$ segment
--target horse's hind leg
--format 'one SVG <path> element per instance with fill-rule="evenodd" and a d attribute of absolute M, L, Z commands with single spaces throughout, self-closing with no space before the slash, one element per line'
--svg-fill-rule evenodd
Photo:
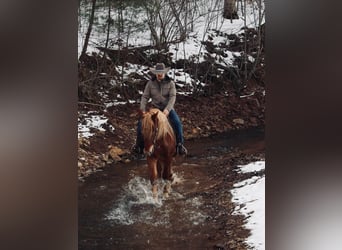
<path fill-rule="evenodd" d="M 157 166 L 157 160 L 153 158 L 148 157 L 147 159 L 148 169 L 149 167 L 150 180 L 152 187 L 152 191 L 153 197 L 156 201 L 158 195 L 157 180 L 158 175 Z"/>

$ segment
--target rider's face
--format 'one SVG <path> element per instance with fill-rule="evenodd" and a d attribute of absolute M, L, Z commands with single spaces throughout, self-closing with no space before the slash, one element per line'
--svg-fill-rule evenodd
<path fill-rule="evenodd" d="M 156 74 L 156 76 L 159 82 L 160 81 L 163 79 L 164 79 L 165 75 L 166 74 Z"/>

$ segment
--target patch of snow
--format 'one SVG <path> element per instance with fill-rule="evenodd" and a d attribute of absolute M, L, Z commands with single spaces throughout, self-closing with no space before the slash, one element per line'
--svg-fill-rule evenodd
<path fill-rule="evenodd" d="M 233 196 L 233 201 L 238 204 L 233 214 L 241 214 L 247 217 L 246 229 L 247 228 L 251 230 L 251 236 L 245 241 L 254 249 L 261 250 L 265 249 L 265 177 L 261 177 L 253 176 L 252 178 L 235 184 L 234 187 L 235 187 L 231 192 Z M 265 161 L 257 161 L 240 167 L 240 171 L 244 173 L 258 171 L 265 169 Z"/>
<path fill-rule="evenodd" d="M 252 96 L 256 93 L 254 92 L 251 93 L 251 94 L 240 96 L 240 98 L 245 98 L 251 96 Z"/>
<path fill-rule="evenodd" d="M 81 124 L 79 119 L 78 128 L 78 137 L 90 137 L 94 134 L 90 132 L 90 129 L 93 128 L 102 131 L 106 131 L 102 127 L 103 124 L 107 123 L 108 120 L 109 119 L 104 116 L 100 115 L 90 115 L 87 117 L 85 117 L 86 124 Z M 113 130 L 115 129 L 113 128 L 112 128 Z"/>

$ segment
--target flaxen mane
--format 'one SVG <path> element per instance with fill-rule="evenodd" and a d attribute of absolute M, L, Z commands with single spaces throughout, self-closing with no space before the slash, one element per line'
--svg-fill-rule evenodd
<path fill-rule="evenodd" d="M 156 136 L 156 140 L 158 140 L 161 138 L 166 138 L 167 133 L 171 136 L 175 136 L 172 128 L 169 122 L 168 123 L 168 119 L 164 113 L 157 109 L 151 109 L 144 117 L 142 121 L 142 125 L 143 133 L 146 137 L 152 137 L 154 132 L 154 126 L 152 117 L 155 116 L 154 119 L 156 119 L 156 124 L 158 124 L 158 131 Z"/>

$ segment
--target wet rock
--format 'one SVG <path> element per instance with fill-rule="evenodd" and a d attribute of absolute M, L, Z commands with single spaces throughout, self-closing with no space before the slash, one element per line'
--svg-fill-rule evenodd
<path fill-rule="evenodd" d="M 78 144 L 81 145 L 89 145 L 90 143 L 88 139 L 83 137 L 79 137 L 81 138 L 78 138 Z"/>
<path fill-rule="evenodd" d="M 197 127 L 198 128 L 193 128 L 192 130 L 192 134 L 199 134 L 199 133 L 201 129 Z"/>
<path fill-rule="evenodd" d="M 225 250 L 226 249 L 224 245 L 225 244 L 219 243 L 215 245 L 214 244 L 214 249 L 217 250 Z"/>
<path fill-rule="evenodd" d="M 235 118 L 237 119 L 233 119 L 233 121 L 235 124 L 244 125 L 245 123 L 245 121 L 244 120 L 240 118 Z"/>
<path fill-rule="evenodd" d="M 110 150 L 109 151 L 109 155 L 113 160 L 117 162 L 122 160 L 121 156 L 125 154 L 125 151 L 122 149 L 116 146 L 109 146 Z"/>
<path fill-rule="evenodd" d="M 116 146 L 111 145 L 108 147 L 110 150 L 110 152 L 114 153 L 112 154 L 120 155 L 120 156 L 126 153 L 125 150 L 122 149 Z"/>
<path fill-rule="evenodd" d="M 109 155 L 107 154 L 102 154 L 102 158 L 105 162 L 109 162 Z"/>

